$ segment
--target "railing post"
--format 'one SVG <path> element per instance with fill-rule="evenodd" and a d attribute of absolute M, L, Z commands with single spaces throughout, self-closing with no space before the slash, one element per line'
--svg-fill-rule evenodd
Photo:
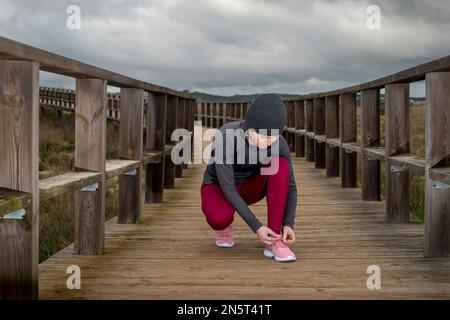
<path fill-rule="evenodd" d="M 0 187 L 31 194 L 31 207 L 24 208 L 24 215 L 15 215 L 11 217 L 0 217 L 0 300 L 13 299 L 38 299 L 39 225 L 39 192 L 38 188 L 39 148 L 39 64 L 35 62 L 23 61 L 0 61 L 0 129 L 2 133 L 0 137 Z"/>
<path fill-rule="evenodd" d="M 409 170 L 405 167 L 396 165 L 389 160 L 390 155 L 391 156 L 409 153 L 410 145 L 409 106 L 409 83 L 400 83 L 396 84 L 389 84 L 385 86 L 385 127 L 386 157 L 386 214 L 388 222 L 405 223 L 409 222 Z"/>
<path fill-rule="evenodd" d="M 185 118 L 186 110 L 185 112 L 186 106 L 186 99 L 184 98 L 178 98 L 177 114 L 176 125 L 176 129 L 181 128 L 185 128 L 184 124 L 185 122 Z M 180 165 L 175 165 L 175 177 L 177 178 L 181 178 L 182 176 L 183 164 L 178 164 Z M 181 149 L 180 154 L 181 157 L 183 153 Z"/>
<path fill-rule="evenodd" d="M 309 99 L 305 100 L 305 104 L 306 126 L 306 132 L 314 132 L 314 119 L 313 100 Z M 315 143 L 314 142 L 314 138 L 311 137 L 306 135 L 306 161 L 310 162 L 314 162 L 314 155 L 315 157 L 314 147 Z"/>
<path fill-rule="evenodd" d="M 102 177 L 99 183 L 81 189 L 75 192 L 75 229 L 74 244 L 75 254 L 88 255 L 103 254 L 104 245 L 105 194 L 106 195 L 105 175 L 106 153 L 106 141 L 107 81 L 100 79 L 79 79 L 76 80 L 76 109 L 75 132 L 75 167 L 78 169 L 98 172 L 102 173 Z"/>
<path fill-rule="evenodd" d="M 295 129 L 297 130 L 301 130 L 305 128 L 305 119 L 304 100 L 296 100 L 294 105 L 295 111 Z M 296 132 L 295 135 L 295 152 L 297 157 L 304 157 L 305 155 L 305 139 L 304 135 L 302 135 Z"/>
<path fill-rule="evenodd" d="M 374 89 L 372 90 L 362 90 L 361 95 L 362 121 L 361 120 L 362 153 L 362 199 L 365 201 L 380 201 L 380 160 L 372 157 L 364 153 L 364 148 L 380 146 L 380 98 L 378 89 Z"/>
<path fill-rule="evenodd" d="M 356 94 L 352 93 L 340 94 L 340 132 L 341 142 L 344 143 L 356 142 L 357 135 L 356 114 Z M 357 154 L 354 152 L 341 147 L 341 186 L 344 188 L 352 188 L 357 187 Z"/>
<path fill-rule="evenodd" d="M 202 121 L 202 126 L 206 127 L 207 126 L 206 121 L 206 104 L 207 103 L 203 102 L 201 104 L 201 116 L 200 120 Z"/>
<path fill-rule="evenodd" d="M 334 139 L 339 138 L 339 101 L 338 96 L 327 96 L 325 99 L 325 134 L 327 139 Z M 340 160 L 340 156 L 339 158 L 340 151 L 339 147 L 331 144 L 327 143 L 326 148 L 326 177 L 339 177 Z"/>
<path fill-rule="evenodd" d="M 190 126 L 192 111 L 192 100 L 187 98 L 184 98 L 183 117 L 181 125 L 181 127 L 185 129 L 190 131 Z M 184 163 L 181 165 L 183 170 L 188 168 L 188 164 L 186 163 Z"/>
<path fill-rule="evenodd" d="M 171 139 L 172 132 L 176 129 L 177 121 L 177 117 L 178 105 L 179 101 L 178 96 L 168 95 L 167 105 L 166 120 L 166 145 L 171 145 L 175 144 Z M 170 152 L 165 157 L 164 180 L 164 189 L 171 189 L 175 187 L 175 165 L 172 160 Z M 212 119 L 210 116 L 210 120 Z"/>
<path fill-rule="evenodd" d="M 426 162 L 425 179 L 426 183 L 425 192 L 425 256 L 429 257 L 450 256 L 450 186 L 449 181 L 444 182 L 431 179 L 430 174 L 430 170 L 434 168 L 444 168 L 448 169 L 450 165 L 450 72 L 435 72 L 426 75 L 426 106 L 425 137 L 426 153 L 425 158 Z"/>
<path fill-rule="evenodd" d="M 287 113 L 288 117 L 287 122 L 287 127 L 290 129 L 295 128 L 295 116 L 294 101 L 286 101 L 287 109 Z M 295 152 L 295 132 L 287 131 L 286 132 L 288 145 L 291 152 Z"/>
<path fill-rule="evenodd" d="M 131 88 L 122 88 L 120 96 L 120 113 L 121 117 L 119 131 L 119 156 L 123 159 L 142 161 L 143 143 L 143 124 L 144 102 L 144 90 Z M 119 176 L 119 200 L 118 223 L 139 223 L 141 215 L 141 203 L 142 185 L 141 181 L 142 171 L 140 167 L 133 171 L 123 174 Z"/>
<path fill-rule="evenodd" d="M 160 152 L 164 153 L 166 137 L 166 120 L 167 98 L 167 94 L 154 92 L 148 92 L 147 117 L 147 129 L 146 150 L 149 152 Z M 145 203 L 154 203 L 161 202 L 163 195 L 165 159 L 163 154 L 159 162 L 151 163 L 147 164 L 146 171 L 145 194 Z"/>
<path fill-rule="evenodd" d="M 325 98 L 316 98 L 313 100 L 314 114 L 314 129 L 315 135 L 325 135 Z M 315 168 L 322 169 L 326 168 L 326 158 L 325 153 L 326 147 L 326 143 L 321 141 L 315 140 Z"/>

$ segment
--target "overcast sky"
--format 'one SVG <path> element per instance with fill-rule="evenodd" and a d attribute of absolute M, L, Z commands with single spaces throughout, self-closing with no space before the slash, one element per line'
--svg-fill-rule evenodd
<path fill-rule="evenodd" d="M 180 90 L 186 89 L 226 95 L 271 92 L 300 94 L 328 90 L 367 81 L 450 54 L 450 0 L 331 1 L 269 0 L 170 0 L 150 1 L 140 0 L 82 1 L 0 0 L 0 35 L 12 39 L 150 82 Z M 66 27 L 67 6 L 77 4 L 81 10 L 81 30 L 71 30 Z M 377 4 L 381 10 L 381 30 L 367 29 L 367 6 Z M 42 74 L 42 85 L 67 86 L 74 85 L 71 79 Z M 423 89 L 418 86 L 413 88 L 413 95 L 420 95 Z"/>

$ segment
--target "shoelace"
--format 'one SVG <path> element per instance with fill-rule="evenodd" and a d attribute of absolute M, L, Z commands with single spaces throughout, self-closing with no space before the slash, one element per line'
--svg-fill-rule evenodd
<path fill-rule="evenodd" d="M 287 248 L 289 247 L 281 240 L 279 240 L 275 242 L 274 245 L 279 247 L 280 248 L 284 248 L 282 249 Z"/>

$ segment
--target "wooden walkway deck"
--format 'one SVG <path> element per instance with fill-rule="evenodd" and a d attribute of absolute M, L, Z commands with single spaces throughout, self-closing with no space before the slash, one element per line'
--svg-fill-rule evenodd
<path fill-rule="evenodd" d="M 117 225 L 114 219 L 107 223 L 104 256 L 73 256 L 71 246 L 40 265 L 40 299 L 288 299 L 353 299 L 450 298 L 450 258 L 423 258 L 423 224 L 396 225 L 385 223 L 385 202 L 361 202 L 360 189 L 341 189 L 339 178 L 325 178 L 323 170 L 314 169 L 312 163 L 293 157 L 299 191 L 296 226 L 297 242 L 293 247 L 298 257 L 298 262 L 285 264 L 266 259 L 262 254 L 263 246 L 236 214 L 236 246 L 231 249 L 222 249 L 215 246 L 213 233 L 205 221 L 200 207 L 199 192 L 204 166 L 190 166 L 176 182 L 176 189 L 165 190 L 164 203 L 145 205 L 141 225 Z M 69 291 L 66 286 L 66 267 L 73 264 L 81 267 L 82 289 Z M 369 265 L 378 265 L 381 269 L 381 290 L 369 290 L 366 286 L 367 276 L 366 270 Z M 265 222 L 265 202 L 253 206 L 254 212 Z"/>

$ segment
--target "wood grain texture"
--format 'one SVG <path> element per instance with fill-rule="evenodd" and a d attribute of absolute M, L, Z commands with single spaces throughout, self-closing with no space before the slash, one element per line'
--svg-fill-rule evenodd
<path fill-rule="evenodd" d="M 365 90 L 361 92 L 362 121 L 361 126 L 362 147 L 378 147 L 380 143 L 380 105 L 379 90 Z M 379 159 L 374 159 L 370 158 L 366 155 L 362 155 L 362 162 L 361 170 L 362 176 L 362 199 L 368 201 L 379 201 L 381 198 L 381 164 Z"/>
<path fill-rule="evenodd" d="M 313 100 L 314 116 L 314 132 L 316 136 L 325 134 L 325 98 L 317 98 Z M 326 143 L 320 142 L 316 138 L 315 145 L 314 149 L 315 153 L 315 167 L 318 169 L 322 169 L 326 168 Z"/>
<path fill-rule="evenodd" d="M 143 152 L 143 128 L 144 106 L 144 91 L 140 89 L 130 88 L 121 88 L 121 95 L 120 109 L 121 115 L 119 130 L 119 154 L 121 158 L 132 160 L 142 160 Z M 141 173 L 141 166 L 135 168 L 137 174 L 129 174 L 133 170 L 124 173 L 119 176 L 119 200 L 118 223 L 139 223 L 141 215 L 141 196 L 142 192 Z"/>
<path fill-rule="evenodd" d="M 75 167 L 79 169 L 101 172 L 105 171 L 106 151 L 106 116 L 107 102 L 106 97 L 107 81 L 99 79 L 76 79 L 76 106 L 75 129 Z"/>
<path fill-rule="evenodd" d="M 295 116 L 295 129 L 297 130 L 301 130 L 305 128 L 305 102 L 302 100 L 297 100 L 294 102 Z M 299 134 L 296 131 L 295 136 L 295 152 L 297 157 L 305 157 L 305 140 L 304 136 Z"/>
<path fill-rule="evenodd" d="M 151 152 L 164 151 L 166 140 L 167 101 L 167 95 L 153 92 L 148 92 L 148 98 L 149 102 L 148 107 L 148 122 L 150 125 L 146 148 Z M 163 155 L 161 161 L 157 163 L 150 163 L 146 165 L 145 196 L 145 203 L 161 202 L 164 186 L 164 157 Z M 202 103 L 202 107 L 204 108 L 204 103 Z"/>
<path fill-rule="evenodd" d="M 385 85 L 385 140 L 386 156 L 393 156 L 408 153 L 410 148 L 409 101 L 409 83 L 400 83 L 396 84 Z M 406 223 L 409 221 L 409 172 L 406 168 L 403 170 L 395 170 L 394 163 L 387 158 L 385 162 L 386 182 L 386 217 L 389 222 Z"/>
<path fill-rule="evenodd" d="M 298 186 L 298 213 L 295 226 L 297 241 L 292 247 L 298 258 L 295 263 L 280 264 L 262 256 L 263 246 L 240 218 L 236 215 L 234 224 L 236 246 L 225 250 L 214 245 L 215 235 L 206 222 L 200 207 L 199 189 L 205 165 L 192 165 L 176 183 L 176 189 L 166 190 L 163 203 L 145 205 L 141 225 L 117 225 L 114 219 L 107 223 L 107 238 L 105 254 L 97 257 L 74 257 L 70 246 L 40 265 L 40 299 L 288 299 L 387 299 L 450 298 L 450 262 L 445 259 L 428 259 L 423 257 L 423 225 L 417 222 L 401 226 L 385 223 L 385 202 L 362 202 L 359 189 L 340 189 L 340 178 L 326 178 L 321 170 L 314 169 L 312 164 L 293 156 L 292 160 Z M 65 268 L 71 264 L 79 265 L 82 272 L 82 290 L 67 290 Z M 377 264 L 382 270 L 382 290 L 367 290 L 367 266 Z M 264 200 L 250 207 L 263 222 L 266 218 L 266 205 Z"/>
<path fill-rule="evenodd" d="M 186 98 L 195 99 L 194 97 L 179 91 L 135 79 L 107 70 L 72 59 L 20 43 L 0 36 L 0 59 L 20 60 L 35 61 L 39 63 L 42 70 L 75 78 L 90 78 L 105 79 L 109 85 L 120 87 L 130 87 L 139 88 L 145 90 L 171 94 Z"/>
<path fill-rule="evenodd" d="M 1 262 L 1 280 L 6 282 L 0 287 L 0 298 L 17 299 L 36 299 L 38 294 L 39 211 L 38 169 L 39 161 L 39 64 L 34 62 L 20 61 L 0 61 L 0 186 L 16 191 L 27 193 L 31 196 L 31 205 L 27 208 L 25 217 L 19 222 L 12 222 L 8 220 L 0 219 L 0 257 L 5 263 Z"/>
<path fill-rule="evenodd" d="M 305 130 L 308 132 L 314 132 L 314 111 L 313 100 L 305 100 Z M 305 149 L 306 157 L 306 161 L 311 162 L 315 161 L 314 160 L 315 152 L 314 148 L 315 144 L 314 140 L 307 136 L 306 139 Z"/>
<path fill-rule="evenodd" d="M 339 137 L 339 96 L 327 96 L 325 99 L 325 134 L 327 139 L 335 139 Z M 326 176 L 331 177 L 335 177 L 339 176 L 340 162 L 340 156 L 339 151 L 340 149 L 334 146 L 327 143 L 326 150 Z"/>
<path fill-rule="evenodd" d="M 105 201 L 106 194 L 105 185 L 106 178 L 105 174 L 106 164 L 106 121 L 107 101 L 106 97 L 107 83 L 105 80 L 97 79 L 76 79 L 76 109 L 75 132 L 75 167 L 78 169 L 100 172 L 102 176 L 101 180 L 98 184 L 98 188 L 94 191 L 85 191 L 81 189 L 75 192 L 75 231 L 74 235 L 75 253 L 83 255 L 91 255 L 102 254 L 104 245 L 104 235 Z"/>
<path fill-rule="evenodd" d="M 130 88 L 121 88 L 120 112 L 121 114 L 119 130 L 119 154 L 120 158 L 132 160 L 142 160 L 143 144 L 143 127 L 144 105 L 144 91 L 140 89 Z"/>
<path fill-rule="evenodd" d="M 178 107 L 179 102 L 177 97 L 173 96 L 168 96 L 167 104 L 166 123 L 166 144 L 170 144 L 172 145 L 176 142 L 171 141 L 171 137 L 172 133 L 176 128 Z M 175 164 L 173 163 L 170 155 L 166 155 L 164 162 L 164 189 L 170 189 L 174 188 L 175 182 Z M 208 103 L 209 113 L 209 121 L 210 126 L 212 125 L 211 108 L 211 103 Z"/>
<path fill-rule="evenodd" d="M 351 93 L 352 94 L 340 94 L 339 99 L 340 125 L 340 139 L 342 143 L 352 143 L 356 142 L 357 136 L 356 113 L 356 95 Z M 349 152 L 342 148 L 341 149 L 341 186 L 344 188 L 355 188 L 357 185 L 357 154 L 354 152 Z"/>
<path fill-rule="evenodd" d="M 439 189 L 432 186 L 434 182 L 430 176 L 430 171 L 435 168 L 444 172 L 449 170 L 450 164 L 450 72 L 445 73 L 435 73 L 427 74 L 426 79 L 426 101 L 425 137 L 426 153 L 425 158 L 426 164 L 425 177 L 426 181 L 425 186 L 425 254 L 427 257 L 450 256 L 450 189 Z"/>

